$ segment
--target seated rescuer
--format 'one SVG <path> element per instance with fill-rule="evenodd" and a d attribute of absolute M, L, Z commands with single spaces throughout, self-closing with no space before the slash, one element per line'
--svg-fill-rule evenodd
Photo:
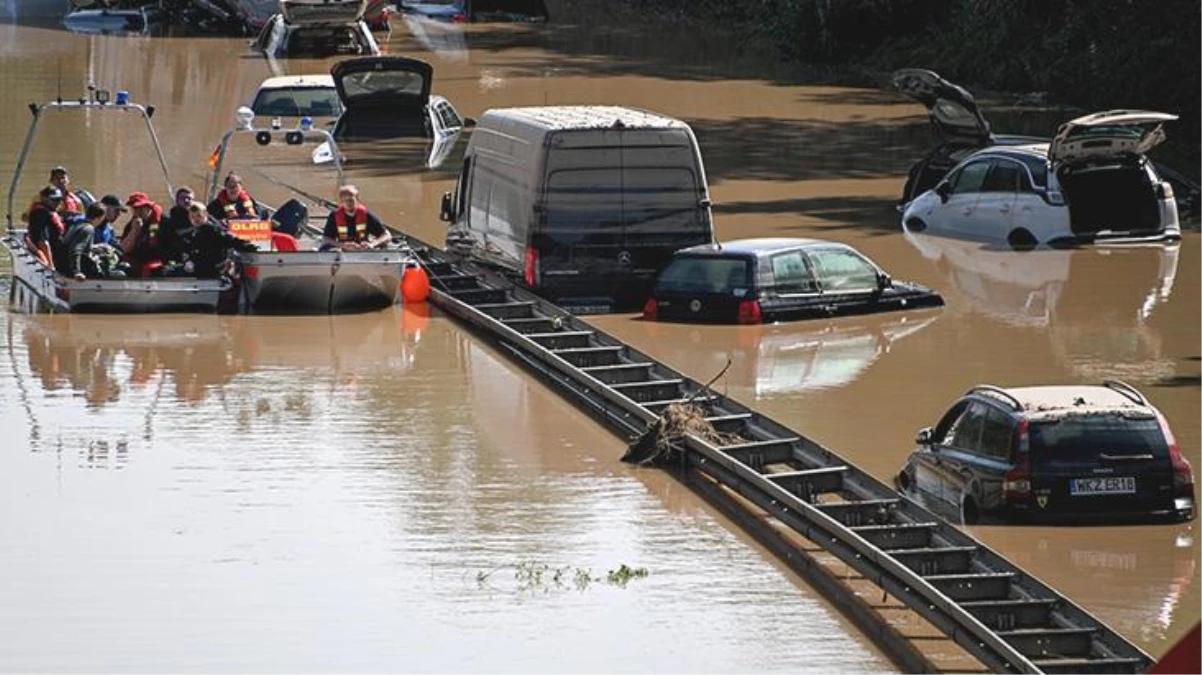
<path fill-rule="evenodd" d="M 160 234 L 160 247 L 166 260 L 179 262 L 187 251 L 183 238 L 192 228 L 190 221 L 189 208 L 195 201 L 195 193 L 190 187 L 182 186 L 175 191 L 175 203 L 171 208 Z"/>
<path fill-rule="evenodd" d="M 58 269 L 63 274 L 77 280 L 102 277 L 102 271 L 91 254 L 95 227 L 104 222 L 106 214 L 103 206 L 93 203 L 86 208 L 83 220 L 76 221 L 68 230 L 63 240 L 63 250 Z"/>
<path fill-rule="evenodd" d="M 66 229 L 63 221 L 58 213 L 58 209 L 63 198 L 62 191 L 54 186 L 47 186 L 40 191 L 38 201 L 31 206 L 28 215 L 29 225 L 25 239 L 26 245 L 42 264 L 52 270 L 56 269 L 55 262 L 59 258 L 62 247 L 62 239 Z"/>
<path fill-rule="evenodd" d="M 105 244 L 116 247 L 118 240 L 115 229 L 115 224 L 121 213 L 128 211 L 123 205 L 119 197 L 113 194 L 106 194 L 99 202 L 105 210 L 105 219 L 95 227 L 94 238 L 94 244 Z"/>
<path fill-rule="evenodd" d="M 50 172 L 49 181 L 51 185 L 61 190 L 63 194 L 63 199 L 59 207 L 59 211 L 65 222 L 69 222 L 75 218 L 84 217 L 85 208 L 96 200 L 85 190 L 76 191 L 72 190 L 69 172 L 64 166 L 59 165 L 52 168 Z"/>
<path fill-rule="evenodd" d="M 188 208 L 189 221 L 191 229 L 183 234 L 182 238 L 186 252 L 185 270 L 199 278 L 210 279 L 232 274 L 233 262 L 229 256 L 230 250 L 254 251 L 258 248 L 252 243 L 230 234 L 215 220 L 211 217 L 204 205 L 194 201 Z"/>
<path fill-rule="evenodd" d="M 120 245 L 137 276 L 146 277 L 162 265 L 162 253 L 160 249 L 160 232 L 162 225 L 162 208 L 142 192 L 134 192 L 127 198 L 126 203 L 132 210 L 133 214 L 120 238 Z"/>
<path fill-rule="evenodd" d="M 235 218 L 256 218 L 260 217 L 259 209 L 256 203 L 242 187 L 242 180 L 238 174 L 231 172 L 226 175 L 223 183 L 224 187 L 208 205 L 207 210 L 212 217 L 222 220 L 227 220 Z"/>
<path fill-rule="evenodd" d="M 355 185 L 343 185 L 339 190 L 340 206 L 328 215 L 323 232 L 321 250 L 340 248 L 344 250 L 365 250 L 383 246 L 390 242 L 391 235 L 379 219 L 366 208 L 359 200 L 359 191 Z"/>

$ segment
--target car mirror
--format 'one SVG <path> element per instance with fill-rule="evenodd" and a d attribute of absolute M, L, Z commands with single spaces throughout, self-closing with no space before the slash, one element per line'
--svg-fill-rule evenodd
<path fill-rule="evenodd" d="M 450 222 L 454 219 L 452 193 L 450 192 L 445 192 L 442 197 L 440 212 L 440 220 L 444 222 Z"/>
<path fill-rule="evenodd" d="M 951 184 L 946 182 L 941 182 L 936 186 L 935 191 L 940 197 L 943 202 L 947 202 L 948 198 L 951 193 Z"/>
<path fill-rule="evenodd" d="M 920 445 L 932 445 L 932 430 L 929 426 L 924 428 L 920 429 L 917 435 L 916 442 Z"/>
<path fill-rule="evenodd" d="M 893 286 L 893 280 L 889 274 L 882 272 L 878 272 L 877 275 L 878 288 L 882 290 L 890 288 Z"/>

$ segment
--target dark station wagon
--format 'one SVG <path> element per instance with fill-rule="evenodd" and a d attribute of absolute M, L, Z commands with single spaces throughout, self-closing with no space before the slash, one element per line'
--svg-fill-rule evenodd
<path fill-rule="evenodd" d="M 895 480 L 898 489 L 954 522 L 1054 521 L 1112 523 L 1152 520 L 1187 521 L 1195 517 L 1193 473 L 1163 415 L 1138 390 L 1118 380 L 1107 380 L 1100 386 L 1042 386 L 1009 388 L 981 385 L 972 388 L 947 411 L 935 427 L 919 430 L 917 448 Z"/>
<path fill-rule="evenodd" d="M 677 251 L 658 277 L 643 310 L 644 319 L 689 322 L 753 324 L 852 315 L 943 306 L 943 298 L 931 289 L 912 283 L 896 281 L 865 256 L 849 246 L 837 242 L 795 238 L 756 238 L 695 246 Z"/>

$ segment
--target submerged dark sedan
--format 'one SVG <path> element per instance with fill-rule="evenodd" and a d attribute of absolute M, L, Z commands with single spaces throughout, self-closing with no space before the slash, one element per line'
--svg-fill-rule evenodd
<path fill-rule="evenodd" d="M 930 289 L 916 284 L 896 281 L 861 253 L 842 243 L 811 239 L 785 238 L 755 238 L 695 246 L 677 251 L 659 275 L 643 312 L 644 319 L 690 322 L 756 324 L 943 306 L 942 296 Z"/>

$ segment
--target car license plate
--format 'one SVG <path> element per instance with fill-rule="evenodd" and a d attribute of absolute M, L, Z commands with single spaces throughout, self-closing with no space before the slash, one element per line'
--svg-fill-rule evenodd
<path fill-rule="evenodd" d="M 1070 491 L 1072 495 L 1079 496 L 1119 494 L 1134 494 L 1136 490 L 1136 482 L 1134 477 L 1093 477 L 1072 479 L 1070 483 Z"/>

